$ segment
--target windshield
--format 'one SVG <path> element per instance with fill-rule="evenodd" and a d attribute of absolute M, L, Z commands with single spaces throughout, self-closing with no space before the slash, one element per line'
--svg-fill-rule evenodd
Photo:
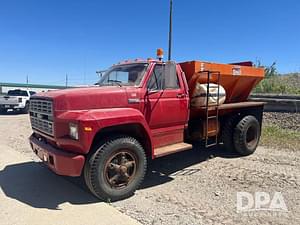
<path fill-rule="evenodd" d="M 148 64 L 146 63 L 138 63 L 134 64 L 122 65 L 115 66 L 108 70 L 100 80 L 99 83 L 100 86 L 121 86 L 125 85 L 130 86 L 134 86 L 139 85 L 141 81 L 148 66 Z"/>
<path fill-rule="evenodd" d="M 9 96 L 28 96 L 28 95 L 27 91 L 19 90 L 9 90 L 8 93 Z"/>

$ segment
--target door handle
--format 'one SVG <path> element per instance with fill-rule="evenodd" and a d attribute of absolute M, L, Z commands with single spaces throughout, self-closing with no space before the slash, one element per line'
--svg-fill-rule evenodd
<path fill-rule="evenodd" d="M 179 98 L 184 98 L 186 95 L 182 93 L 179 93 L 179 95 L 178 93 L 176 97 Z"/>

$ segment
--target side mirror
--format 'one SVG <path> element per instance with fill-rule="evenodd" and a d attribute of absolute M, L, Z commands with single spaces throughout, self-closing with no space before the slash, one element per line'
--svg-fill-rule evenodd
<path fill-rule="evenodd" d="M 99 70 L 101 71 L 96 71 L 96 75 L 97 74 L 99 78 L 102 78 L 104 74 L 106 71 L 107 70 Z"/>
<path fill-rule="evenodd" d="M 176 86 L 176 81 L 178 80 L 174 80 L 174 77 L 177 77 L 173 75 L 176 74 L 176 63 L 172 61 L 167 61 L 164 66 L 163 69 L 163 77 L 162 82 L 163 87 L 167 88 L 171 86 Z"/>

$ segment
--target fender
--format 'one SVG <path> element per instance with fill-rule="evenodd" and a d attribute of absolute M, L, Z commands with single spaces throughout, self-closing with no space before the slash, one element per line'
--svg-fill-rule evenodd
<path fill-rule="evenodd" d="M 90 149 L 94 139 L 98 132 L 105 128 L 122 125 L 131 124 L 137 124 L 141 125 L 144 129 L 151 146 L 151 152 L 153 152 L 153 142 L 152 138 L 151 131 L 143 115 L 139 110 L 131 108 L 108 108 L 106 109 L 78 110 L 64 112 L 58 115 L 57 116 L 57 122 L 65 121 L 70 122 L 77 122 L 80 130 L 79 135 L 81 138 L 80 142 L 81 144 L 81 148 L 80 152 L 86 154 Z M 60 138 L 56 141 L 60 142 L 60 145 L 64 145 L 64 147 L 68 147 L 62 143 L 63 139 Z M 75 151 L 79 152 L 78 150 Z"/>

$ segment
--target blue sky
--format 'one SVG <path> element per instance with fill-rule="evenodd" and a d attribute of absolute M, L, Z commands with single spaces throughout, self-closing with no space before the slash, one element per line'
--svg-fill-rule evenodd
<path fill-rule="evenodd" d="M 67 73 L 71 84 L 93 83 L 96 79 L 95 70 L 104 69 L 115 63 L 124 59 L 129 59 L 155 57 L 156 48 L 161 47 L 165 49 L 165 56 L 167 56 L 168 18 L 168 0 L 153 0 L 149 1 L 137 0 L 118 1 L 97 0 L 93 1 L 71 0 L 0 0 L 0 82 L 25 82 L 28 73 L 30 83 L 63 84 Z M 247 1 L 229 0 L 174 0 L 174 16 L 173 59 L 177 61 L 184 61 L 198 59 L 223 63 L 247 60 L 261 60 L 263 64 L 269 65 L 276 60 L 278 69 L 281 73 L 300 71 L 300 0 L 251 0 Z"/>

